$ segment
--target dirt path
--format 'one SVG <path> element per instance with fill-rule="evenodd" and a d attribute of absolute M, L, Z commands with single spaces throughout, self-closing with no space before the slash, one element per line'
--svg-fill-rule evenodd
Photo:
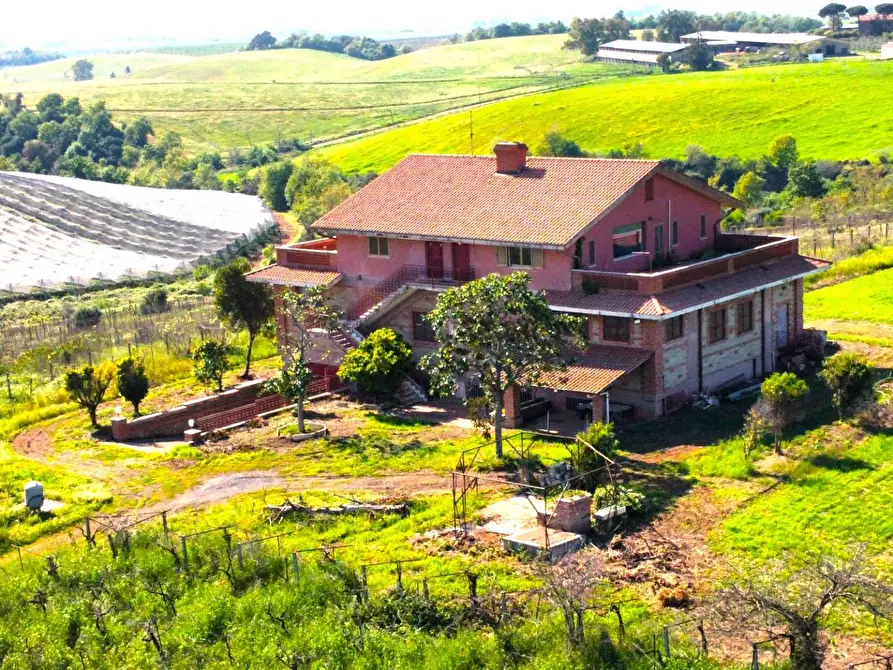
<path fill-rule="evenodd" d="M 705 448 L 704 446 L 686 444 L 650 452 L 642 454 L 632 453 L 625 454 L 630 460 L 637 461 L 642 463 L 655 464 L 671 461 L 678 461 L 692 453 Z"/>
<path fill-rule="evenodd" d="M 247 471 L 215 476 L 167 501 L 157 503 L 143 511 L 151 512 L 164 510 L 175 511 L 192 507 L 199 507 L 223 501 L 238 495 L 269 490 L 283 490 L 289 492 L 316 490 L 340 492 L 373 492 L 381 494 L 399 493 L 408 495 L 448 493 L 452 490 L 449 476 L 426 471 L 375 477 L 326 477 L 322 476 L 286 477 L 275 471 Z"/>

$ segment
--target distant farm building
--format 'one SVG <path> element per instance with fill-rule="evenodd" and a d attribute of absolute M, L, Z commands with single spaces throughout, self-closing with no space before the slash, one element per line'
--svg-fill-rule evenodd
<path fill-rule="evenodd" d="M 141 277 L 153 272 L 170 273 L 185 269 L 204 258 L 229 255 L 237 244 L 268 233 L 277 226 L 276 221 L 258 197 L 217 191 L 170 190 L 10 172 L 0 172 L 0 292 L 25 292 L 35 288 L 49 289 L 72 284 L 86 285 L 96 281 L 113 281 L 128 277 Z"/>
<path fill-rule="evenodd" d="M 893 32 L 893 15 L 869 14 L 859 17 L 858 24 L 859 34 L 862 36 L 881 36 L 887 33 Z"/>
<path fill-rule="evenodd" d="M 820 54 L 825 57 L 844 56 L 849 55 L 849 45 L 847 41 L 802 33 L 756 33 L 721 31 L 702 31 L 681 36 L 682 43 L 691 44 L 701 40 L 718 51 L 725 52 L 749 48 L 763 48 L 798 49 L 803 55 Z"/>
<path fill-rule="evenodd" d="M 893 42 L 885 44 L 881 47 L 881 59 L 893 59 Z"/>
<path fill-rule="evenodd" d="M 648 41 L 626 40 L 615 40 L 601 45 L 596 55 L 597 59 L 604 62 L 625 63 L 631 63 L 655 66 L 662 55 L 667 54 L 674 57 L 685 51 L 690 45 L 685 44 Z"/>

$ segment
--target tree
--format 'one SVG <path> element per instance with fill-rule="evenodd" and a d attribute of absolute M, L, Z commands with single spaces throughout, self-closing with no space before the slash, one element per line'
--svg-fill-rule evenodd
<path fill-rule="evenodd" d="M 93 72 L 94 66 L 89 60 L 81 59 L 76 61 L 72 67 L 73 76 L 75 81 L 85 81 L 93 79 L 94 75 Z"/>
<path fill-rule="evenodd" d="M 771 562 L 744 566 L 725 580 L 729 583 L 718 592 L 714 606 L 720 619 L 736 622 L 736 631 L 745 626 L 760 630 L 780 627 L 789 641 L 791 667 L 795 670 L 821 670 L 827 645 L 821 635 L 825 624 L 835 615 L 843 620 L 855 620 L 860 614 L 868 614 L 877 621 L 888 618 L 893 614 L 893 588 L 875 576 L 876 558 L 867 554 L 864 546 L 859 546 L 849 554 L 839 558 L 808 552 L 801 556 L 788 556 Z"/>
<path fill-rule="evenodd" d="M 118 391 L 124 399 L 132 404 L 135 416 L 140 416 L 139 405 L 149 392 L 149 380 L 142 362 L 137 359 L 129 357 L 118 362 L 116 378 Z"/>
<path fill-rule="evenodd" d="M 251 270 L 250 263 L 244 258 L 239 258 L 216 271 L 214 278 L 213 289 L 217 312 L 222 321 L 232 328 L 238 330 L 245 329 L 248 333 L 248 341 L 246 355 L 246 364 L 243 378 L 249 378 L 252 351 L 254 342 L 261 329 L 275 316 L 275 310 L 272 291 L 268 284 L 256 282 L 249 282 L 245 274 Z"/>
<path fill-rule="evenodd" d="M 695 15 L 693 12 L 680 10 L 663 10 L 658 17 L 658 39 L 661 41 L 679 43 L 683 35 L 689 34 L 695 32 L 696 26 Z"/>
<path fill-rule="evenodd" d="M 703 71 L 711 69 L 714 64 L 714 51 L 701 40 L 697 39 L 683 52 L 682 57 L 693 71 Z"/>
<path fill-rule="evenodd" d="M 269 164 L 262 170 L 259 191 L 259 195 L 271 209 L 278 211 L 284 211 L 288 209 L 288 202 L 286 198 L 286 187 L 292 174 L 294 167 L 290 161 Z"/>
<path fill-rule="evenodd" d="M 781 438 L 784 430 L 794 419 L 799 401 L 808 393 L 808 387 L 804 381 L 791 372 L 780 373 L 776 372 L 767 378 L 761 385 L 762 400 L 765 404 L 766 411 L 764 415 L 771 427 L 774 439 L 774 446 L 776 453 L 781 454 Z"/>
<path fill-rule="evenodd" d="M 593 602 L 600 588 L 606 584 L 608 572 L 601 554 L 596 550 L 589 550 L 565 556 L 555 566 L 540 566 L 537 572 L 543 584 L 542 593 L 562 614 L 568 643 L 574 647 L 581 647 L 585 643 L 584 613 L 593 608 Z"/>
<path fill-rule="evenodd" d="M 270 31 L 263 31 L 252 38 L 247 47 L 246 50 L 250 51 L 255 50 L 264 50 L 274 48 L 277 39 L 271 35 Z"/>
<path fill-rule="evenodd" d="M 457 381 L 468 375 L 478 376 L 487 406 L 495 408 L 496 456 L 502 458 L 502 417 L 504 392 L 512 386 L 521 384 L 536 385 L 544 373 L 564 368 L 564 338 L 579 333 L 579 319 L 551 311 L 543 292 L 534 292 L 529 287 L 530 276 L 522 271 L 505 276 L 492 274 L 459 287 L 449 289 L 439 296 L 435 309 L 427 316 L 434 328 L 439 350 L 425 357 L 420 365 L 431 372 L 431 386 L 435 393 L 444 396 L 454 395 Z"/>
<path fill-rule="evenodd" d="M 406 373 L 412 368 L 412 349 L 400 334 L 389 328 L 383 328 L 375 331 L 362 341 L 357 348 L 347 352 L 338 371 L 338 377 L 346 382 L 356 383 L 365 391 L 376 397 L 380 394 L 390 394 L 398 389 Z"/>
<path fill-rule="evenodd" d="M 753 206 L 759 203 L 762 197 L 762 194 L 764 182 L 758 175 L 751 171 L 744 173 L 735 185 L 732 196 L 749 206 Z"/>
<path fill-rule="evenodd" d="M 850 7 L 846 9 L 846 13 L 852 18 L 856 19 L 869 13 L 869 11 L 867 7 L 863 5 L 855 5 L 857 6 Z"/>
<path fill-rule="evenodd" d="M 204 340 L 192 353 L 193 365 L 193 375 L 198 382 L 209 388 L 213 385 L 217 391 L 223 391 L 223 376 L 229 366 L 227 348 L 224 343 L 213 340 Z"/>
<path fill-rule="evenodd" d="M 849 352 L 838 352 L 825 361 L 820 375 L 831 391 L 833 404 L 838 411 L 840 421 L 861 400 L 869 396 L 872 392 L 873 387 L 872 378 L 872 368 L 864 356 Z"/>
<path fill-rule="evenodd" d="M 796 141 L 794 137 L 790 135 L 782 135 L 773 139 L 768 149 L 768 157 L 776 165 L 781 168 L 789 169 L 796 165 L 799 159 L 799 154 Z"/>
<path fill-rule="evenodd" d="M 295 400 L 299 432 L 304 433 L 304 404 L 307 388 L 312 378 L 306 358 L 312 349 L 321 354 L 325 352 L 319 351 L 329 342 L 328 333 L 340 328 L 342 313 L 331 304 L 323 286 L 315 286 L 304 289 L 299 293 L 294 291 L 286 291 L 283 295 L 283 310 L 289 326 L 283 336 L 285 344 L 283 353 L 284 369 L 290 371 L 294 388 L 291 398 Z"/>
<path fill-rule="evenodd" d="M 607 41 L 604 26 L 601 20 L 593 18 L 589 19 L 573 18 L 568 31 L 568 38 L 564 45 L 564 49 L 572 49 L 581 51 L 585 56 L 592 56 L 597 52 L 601 43 Z"/>
<path fill-rule="evenodd" d="M 886 18 L 893 15 L 893 3 L 882 3 L 875 6 L 876 13 Z"/>
<path fill-rule="evenodd" d="M 149 137 L 155 135 L 150 121 L 145 117 L 139 117 L 126 125 L 124 132 L 124 143 L 139 148 L 144 147 L 148 142 Z"/>
<path fill-rule="evenodd" d="M 788 188 L 793 195 L 797 197 L 806 197 L 815 198 L 823 196 L 827 191 L 827 187 L 823 179 L 817 169 L 814 163 L 800 163 L 791 168 L 789 172 Z"/>
<path fill-rule="evenodd" d="M 64 385 L 71 398 L 78 404 L 87 409 L 90 419 L 93 428 L 99 428 L 96 415 L 99 404 L 103 401 L 107 391 L 113 380 L 115 372 L 114 366 L 105 362 L 96 367 L 87 365 L 77 370 L 68 370 L 65 375 Z"/>
<path fill-rule="evenodd" d="M 641 40 L 645 42 L 649 42 L 654 41 L 655 36 L 653 29 L 644 29 L 641 34 Z"/>
<path fill-rule="evenodd" d="M 838 3 L 829 3 L 820 9 L 818 13 L 819 16 L 830 21 L 832 30 L 835 32 L 839 31 L 842 23 L 842 16 L 846 9 L 845 5 Z"/>
<path fill-rule="evenodd" d="M 567 138 L 555 130 L 545 134 L 543 145 L 539 149 L 537 153 L 544 156 L 567 157 L 584 157 L 587 155 L 576 142 Z"/>

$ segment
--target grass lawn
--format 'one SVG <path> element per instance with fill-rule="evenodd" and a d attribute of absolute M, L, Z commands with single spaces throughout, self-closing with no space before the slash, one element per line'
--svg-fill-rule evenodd
<path fill-rule="evenodd" d="M 862 321 L 885 324 L 893 324 L 893 269 L 889 269 L 807 293 L 804 297 L 804 311 L 806 320 L 823 319 Z"/>
<path fill-rule="evenodd" d="M 473 42 L 427 49 L 382 61 L 370 62 L 339 54 L 297 49 L 191 56 L 160 53 L 101 56 L 94 59 L 96 79 L 79 83 L 65 77 L 73 62 L 68 59 L 15 70 L 15 76 L 0 77 L 0 91 L 23 92 L 30 106 L 49 91 L 78 96 L 84 101 L 104 100 L 115 116 L 125 120 L 144 115 L 150 119 L 156 132 L 179 131 L 190 150 L 223 150 L 286 138 L 310 142 L 347 135 L 435 114 L 457 107 L 576 84 L 628 71 L 629 67 L 583 62 L 577 53 L 562 50 L 563 34 Z M 132 74 L 124 76 L 124 65 L 131 65 Z"/>
<path fill-rule="evenodd" d="M 775 136 L 793 133 L 803 157 L 836 159 L 869 157 L 893 146 L 893 133 L 873 111 L 893 105 L 893 62 L 839 59 L 819 64 L 789 65 L 724 71 L 610 80 L 571 90 L 535 95 L 491 105 L 474 113 L 475 146 L 484 154 L 496 140 L 519 140 L 536 149 L 548 131 L 559 130 L 588 150 L 607 150 L 640 141 L 650 157 L 680 157 L 688 144 L 701 144 L 712 154 L 759 158 Z M 468 114 L 456 114 L 323 149 L 324 154 L 347 170 L 382 172 L 411 152 L 469 153 Z M 859 127 L 860 133 L 852 134 L 852 127 Z"/>

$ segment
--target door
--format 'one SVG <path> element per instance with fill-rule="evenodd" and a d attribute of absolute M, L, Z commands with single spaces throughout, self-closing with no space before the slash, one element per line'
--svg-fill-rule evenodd
<path fill-rule="evenodd" d="M 430 241 L 426 243 L 426 276 L 430 279 L 442 279 L 444 276 L 444 255 L 443 244 L 440 242 L 432 242 Z"/>
<path fill-rule="evenodd" d="M 776 331 L 777 347 L 781 348 L 787 346 L 789 342 L 789 305 L 787 304 L 777 306 L 776 317 Z"/>
<path fill-rule="evenodd" d="M 453 272 L 454 280 L 463 282 L 474 279 L 470 260 L 470 245 L 466 244 L 452 243 Z"/>

